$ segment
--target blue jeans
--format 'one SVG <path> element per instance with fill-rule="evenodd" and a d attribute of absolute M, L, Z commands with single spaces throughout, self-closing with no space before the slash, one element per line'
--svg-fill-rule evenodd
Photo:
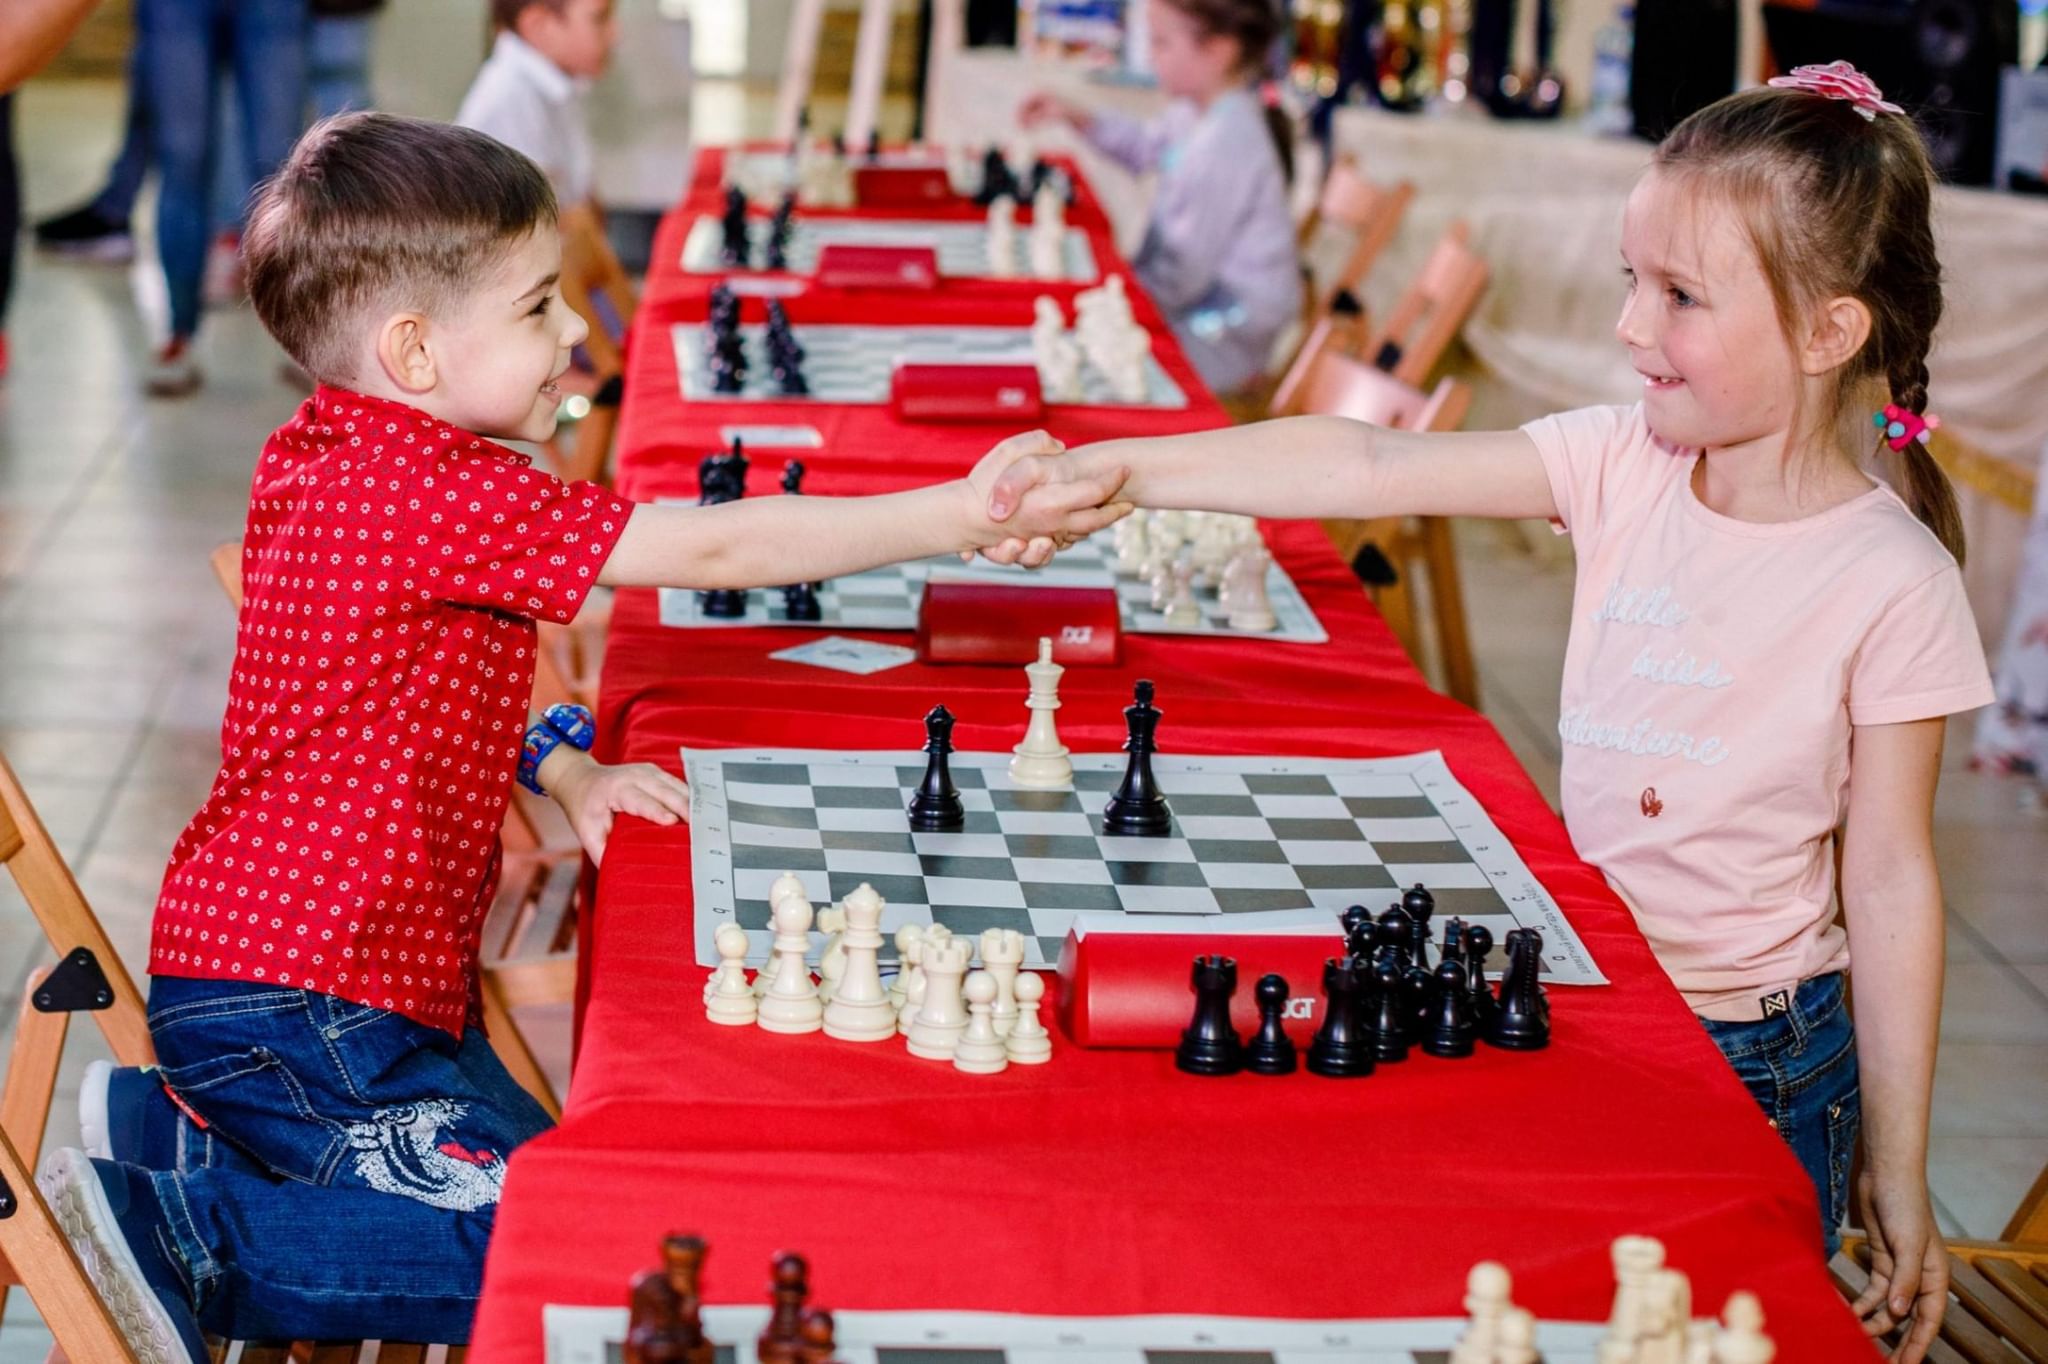
<path fill-rule="evenodd" d="M 311 22 L 309 49 L 309 88 L 313 118 L 320 119 L 351 110 L 372 108 L 369 74 L 374 16 L 369 14 L 352 15 L 315 15 Z"/>
<path fill-rule="evenodd" d="M 513 1081 L 474 1027 L 460 1039 L 387 1011 L 304 991 L 259 984 L 160 978 L 152 983 L 149 1019 L 163 1080 L 204 1127 L 183 1145 L 178 1168 L 151 1173 L 201 1324 L 215 1334 L 244 1339 L 384 1339 L 460 1344 L 468 1339 L 508 1152 L 549 1127 L 544 1109 Z"/>
<path fill-rule="evenodd" d="M 1818 1193 L 1826 1255 L 1831 1259 L 1840 1246 L 1839 1230 L 1848 1212 L 1848 1176 L 1860 1128 L 1860 1097 L 1854 1032 L 1845 1003 L 1842 973 L 1833 973 L 1801 983 L 1785 1014 L 1755 1022 L 1702 1021 L 1712 1039 L 1802 1165 Z"/>
<path fill-rule="evenodd" d="M 146 78 L 143 83 L 156 158 L 162 181 L 158 223 L 159 248 L 168 288 L 172 335 L 190 337 L 198 327 L 206 252 L 212 229 L 209 196 L 223 149 L 214 110 L 217 86 L 231 71 L 238 97 L 244 167 L 249 184 L 260 183 L 278 169 L 301 130 L 306 100 L 308 0 L 141 0 L 137 12 L 137 40 L 145 49 Z"/>

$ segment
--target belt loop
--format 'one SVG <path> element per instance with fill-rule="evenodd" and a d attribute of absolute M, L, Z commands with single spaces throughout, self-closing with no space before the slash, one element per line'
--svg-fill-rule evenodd
<path fill-rule="evenodd" d="M 1798 1055 L 1805 1051 L 1812 1029 L 1812 1021 L 1808 1009 L 1811 1001 L 1804 997 L 1804 982 L 1791 991 L 1791 1002 L 1786 1014 L 1794 1036 L 1793 1054 Z"/>

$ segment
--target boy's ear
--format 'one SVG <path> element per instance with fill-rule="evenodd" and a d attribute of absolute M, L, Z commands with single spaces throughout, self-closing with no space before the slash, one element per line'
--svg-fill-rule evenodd
<path fill-rule="evenodd" d="M 380 327 L 376 339 L 376 357 L 385 376 L 402 391 L 413 394 L 427 393 L 437 385 L 438 377 L 434 354 L 429 342 L 429 320 L 419 312 L 402 312 L 390 315 Z"/>
<path fill-rule="evenodd" d="M 1860 299 L 1845 296 L 1830 300 L 1823 308 L 1799 358 L 1803 374 L 1818 376 L 1832 371 L 1851 360 L 1868 340 L 1872 329 L 1872 317 L 1867 305 Z"/>

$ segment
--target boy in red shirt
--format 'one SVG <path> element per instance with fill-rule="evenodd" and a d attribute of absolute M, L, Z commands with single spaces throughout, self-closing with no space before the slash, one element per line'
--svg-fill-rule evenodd
<path fill-rule="evenodd" d="M 387 115 L 351 113 L 309 131 L 253 210 L 245 243 L 250 297 L 269 330 L 322 386 L 266 444 L 254 478 L 243 553 L 245 597 L 216 785 L 174 850 L 153 925 L 150 1020 L 160 1068 L 120 1074 L 112 1160 L 58 1151 L 42 1175 L 45 1193 L 143 1362 L 206 1360 L 202 1329 L 233 1338 L 466 1340 L 507 1152 L 546 1127 L 545 1114 L 506 1074 L 476 1026 L 477 937 L 497 879 L 497 834 L 522 752 L 538 619 L 570 620 L 594 584 L 726 588 L 816 580 L 952 550 L 1041 563 L 1054 547 L 1116 520 L 1118 478 L 1034 487 L 994 519 L 984 510 L 1000 473 L 1059 451 L 1042 433 L 1003 442 L 962 481 L 874 498 L 762 498 L 713 507 L 634 505 L 593 484 L 563 484 L 487 437 L 542 439 L 553 430 L 560 377 L 587 328 L 559 302 L 555 197 L 534 163 L 480 133 Z M 554 794 L 594 857 L 616 812 L 673 823 L 689 809 L 684 784 L 652 765 L 602 767 L 558 735 L 538 724 L 526 751 L 546 756 L 520 776 Z"/>

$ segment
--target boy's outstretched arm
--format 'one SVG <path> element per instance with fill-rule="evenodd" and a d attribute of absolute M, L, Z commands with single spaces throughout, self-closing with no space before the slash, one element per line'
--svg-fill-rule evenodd
<path fill-rule="evenodd" d="M 1109 468 L 1128 468 L 1129 477 L 1120 496 L 1140 507 L 1234 512 L 1272 518 L 1358 518 L 1410 514 L 1533 518 L 1558 516 L 1555 496 L 1534 442 L 1521 431 L 1412 434 L 1333 416 L 1303 416 L 1266 421 L 1193 434 L 1109 441 L 1082 447 L 1043 467 L 1011 466 L 998 482 L 1000 495 L 1019 497 L 1031 476 L 1089 478 Z"/>
<path fill-rule="evenodd" d="M 891 563 L 952 553 L 1028 546 L 1025 562 L 1042 562 L 1054 546 L 1069 543 L 1116 521 L 1130 506 L 1118 501 L 1123 471 L 1108 460 L 1052 478 L 1032 469 L 1011 488 L 999 486 L 999 476 L 1019 463 L 1059 462 L 1061 446 L 1041 431 L 1002 441 L 967 478 L 900 493 L 866 497 L 761 497 L 711 507 L 639 505 L 597 580 L 605 585 L 741 588 L 834 578 Z"/>

